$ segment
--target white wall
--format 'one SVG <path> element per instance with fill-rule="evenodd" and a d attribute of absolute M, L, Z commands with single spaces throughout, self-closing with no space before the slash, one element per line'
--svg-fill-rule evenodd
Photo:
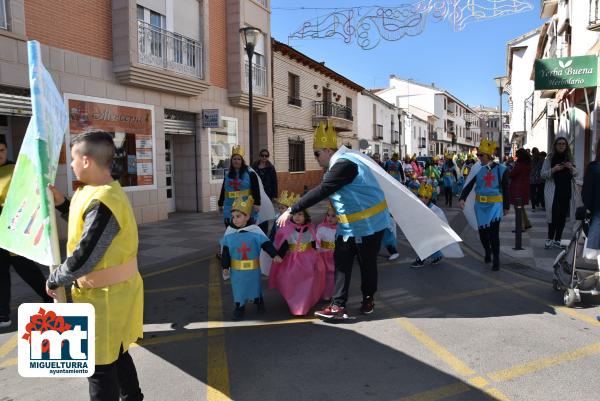
<path fill-rule="evenodd" d="M 382 152 L 385 144 L 387 149 L 391 149 L 391 141 L 392 117 L 394 121 L 394 129 L 398 131 L 398 124 L 397 109 L 391 108 L 386 104 L 367 95 L 363 95 L 359 92 L 356 120 L 358 130 L 357 135 L 359 139 L 367 139 L 373 146 L 376 143 L 380 144 L 380 153 Z M 373 124 L 378 124 L 383 126 L 383 140 L 374 140 L 374 131 Z M 375 147 L 372 146 L 372 149 L 366 149 L 370 153 L 375 153 Z M 376 109 L 375 115 L 373 115 L 373 108 L 374 104 Z"/>

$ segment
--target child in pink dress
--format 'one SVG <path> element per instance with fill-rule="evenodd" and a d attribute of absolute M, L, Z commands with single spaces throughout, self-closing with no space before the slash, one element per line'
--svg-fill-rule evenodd
<path fill-rule="evenodd" d="M 335 281 L 334 276 L 335 271 L 334 258 L 335 243 L 337 224 L 337 217 L 333 208 L 329 207 L 327 213 L 323 222 L 317 226 L 316 236 L 318 253 L 325 267 L 325 286 L 322 298 L 325 300 L 330 300 L 333 294 Z"/>
<path fill-rule="evenodd" d="M 316 236 L 314 227 L 310 222 L 310 217 L 306 211 L 302 211 L 293 215 L 292 220 L 284 227 L 278 230 L 275 240 L 275 247 L 279 250 L 279 254 L 284 260 L 280 263 L 273 263 L 271 269 L 269 277 L 269 288 L 276 288 L 282 295 L 288 304 L 290 311 L 293 315 L 306 315 L 309 311 L 319 300 L 323 293 L 325 282 L 325 268 L 316 251 Z"/>

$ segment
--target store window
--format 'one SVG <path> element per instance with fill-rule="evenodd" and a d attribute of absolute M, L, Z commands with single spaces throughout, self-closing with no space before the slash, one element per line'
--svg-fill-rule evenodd
<path fill-rule="evenodd" d="M 155 148 L 153 106 L 137 104 L 109 99 L 104 99 L 68 94 L 69 126 L 70 134 L 66 139 L 68 144 L 73 137 L 83 132 L 91 130 L 99 130 L 107 132 L 112 136 L 116 148 L 112 168 L 112 175 L 127 190 L 156 189 Z M 71 184 L 70 193 L 82 185 L 69 168 L 68 174 Z M 70 151 L 66 151 L 67 166 L 70 162 Z"/>
<path fill-rule="evenodd" d="M 210 129 L 209 137 L 211 153 L 210 152 L 211 174 L 211 180 L 222 180 L 228 170 L 231 156 L 231 150 L 233 146 L 238 145 L 238 123 L 236 118 L 222 117 L 221 120 L 221 127 Z"/>

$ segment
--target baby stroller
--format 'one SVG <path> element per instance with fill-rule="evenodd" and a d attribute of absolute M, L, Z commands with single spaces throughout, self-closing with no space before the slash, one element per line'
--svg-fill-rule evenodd
<path fill-rule="evenodd" d="M 553 287 L 556 291 L 564 291 L 564 305 L 568 307 L 573 307 L 576 303 L 581 302 L 581 294 L 596 295 L 600 294 L 600 273 L 596 260 L 592 261 L 583 258 L 583 251 L 591 217 L 584 207 L 579 207 L 576 212 L 576 228 L 571 239 L 562 242 L 567 246 L 559 254 L 556 258 L 553 266 L 554 270 Z"/>

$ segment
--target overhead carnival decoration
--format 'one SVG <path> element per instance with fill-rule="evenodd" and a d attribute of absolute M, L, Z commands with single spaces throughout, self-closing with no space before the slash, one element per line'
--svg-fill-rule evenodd
<path fill-rule="evenodd" d="M 397 41 L 407 36 L 417 36 L 425 30 L 427 20 L 431 18 L 434 22 L 449 21 L 455 31 L 462 31 L 467 24 L 529 11 L 533 9 L 533 0 L 420 0 L 410 4 L 384 7 L 375 5 L 346 8 L 296 8 L 294 9 L 331 10 L 328 14 L 320 16 L 304 22 L 301 27 L 290 35 L 289 39 L 317 39 L 340 38 L 347 44 L 354 42 L 365 51 L 375 48 L 383 41 Z"/>

